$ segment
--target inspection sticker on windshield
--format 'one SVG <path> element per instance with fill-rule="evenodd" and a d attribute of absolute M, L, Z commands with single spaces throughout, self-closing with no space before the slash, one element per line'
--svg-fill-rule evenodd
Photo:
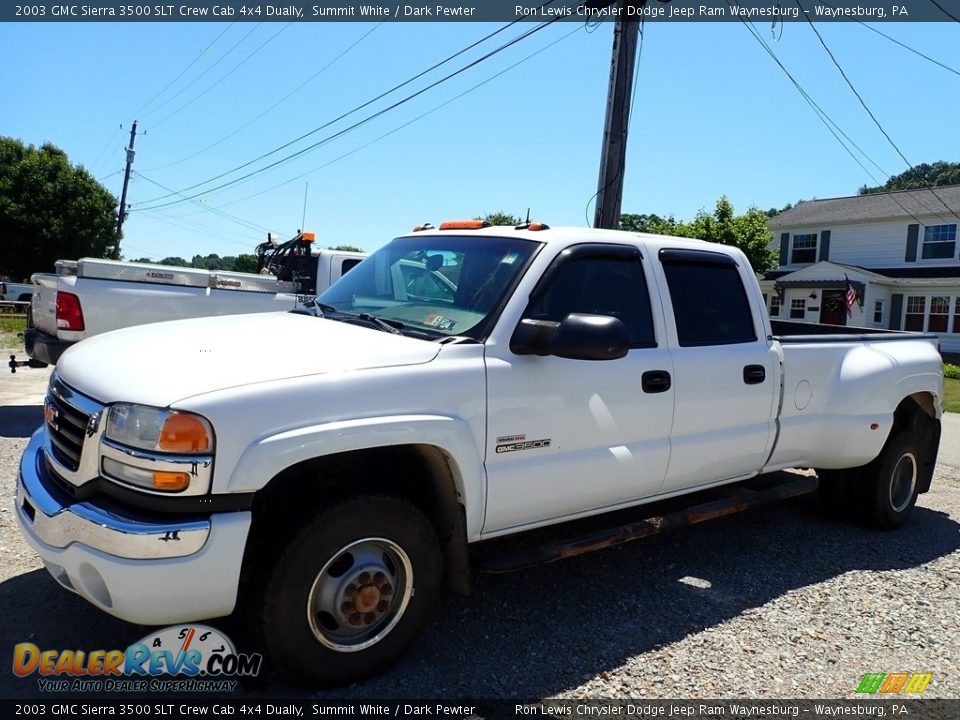
<path fill-rule="evenodd" d="M 424 321 L 425 324 L 440 330 L 448 331 L 453 330 L 456 324 L 456 321 L 437 314 L 430 314 Z"/>

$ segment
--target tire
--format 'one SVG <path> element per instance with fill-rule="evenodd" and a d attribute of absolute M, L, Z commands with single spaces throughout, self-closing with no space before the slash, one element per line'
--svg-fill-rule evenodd
<path fill-rule="evenodd" d="M 426 624 L 438 599 L 442 578 L 442 557 L 435 529 L 422 512 L 407 501 L 387 496 L 362 496 L 342 502 L 316 515 L 284 548 L 269 577 L 260 621 L 265 649 L 280 671 L 313 686 L 326 687 L 349 683 L 382 672 L 413 644 Z"/>
<path fill-rule="evenodd" d="M 921 469 L 921 445 L 915 433 L 902 431 L 887 441 L 879 457 L 867 466 L 863 479 L 861 504 L 862 518 L 867 524 L 883 529 L 895 529 L 904 524 L 910 516 L 917 500 Z"/>

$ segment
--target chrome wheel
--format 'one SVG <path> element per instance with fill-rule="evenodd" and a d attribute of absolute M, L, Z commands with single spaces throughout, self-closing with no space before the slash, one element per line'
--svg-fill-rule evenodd
<path fill-rule="evenodd" d="M 413 572 L 411 562 L 406 552 L 393 541 L 383 538 L 365 538 L 346 545 L 331 556 L 314 580 L 307 601 L 307 619 L 315 638 L 324 646 L 340 652 L 355 652 L 368 648 L 381 640 L 396 626 L 407 607 L 413 592 Z"/>
<path fill-rule="evenodd" d="M 890 505 L 895 512 L 901 512 L 909 506 L 913 498 L 916 486 L 918 474 L 918 466 L 915 456 L 911 453 L 907 452 L 900 457 L 892 472 L 889 490 Z"/>

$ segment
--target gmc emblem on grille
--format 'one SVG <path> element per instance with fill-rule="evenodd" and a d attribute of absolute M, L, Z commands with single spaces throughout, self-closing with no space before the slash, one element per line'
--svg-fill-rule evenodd
<path fill-rule="evenodd" d="M 44 418 L 46 423 L 54 430 L 59 430 L 57 422 L 59 415 L 59 411 L 50 403 L 49 399 L 45 399 L 44 406 Z"/>
<path fill-rule="evenodd" d="M 88 419 L 87 425 L 85 430 L 87 437 L 92 437 L 97 432 L 100 420 L 101 413 L 93 413 Z"/>

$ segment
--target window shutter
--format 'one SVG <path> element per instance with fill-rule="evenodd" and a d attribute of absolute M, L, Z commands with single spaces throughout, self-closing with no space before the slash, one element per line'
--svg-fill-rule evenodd
<path fill-rule="evenodd" d="M 780 239 L 780 253 L 779 262 L 780 266 L 786 266 L 789 262 L 789 251 L 790 233 L 786 232 L 781 234 Z"/>
<path fill-rule="evenodd" d="M 889 329 L 894 330 L 901 330 L 901 319 L 903 308 L 903 295 L 895 292 L 891 297 L 891 303 L 889 325 Z"/>
<path fill-rule="evenodd" d="M 819 261 L 825 261 L 829 259 L 830 242 L 831 232 L 830 230 L 825 230 L 820 233 Z"/>
<path fill-rule="evenodd" d="M 919 224 L 915 223 L 908 226 L 907 242 L 906 246 L 905 261 L 908 262 L 916 262 L 917 258 L 919 228 Z"/>

